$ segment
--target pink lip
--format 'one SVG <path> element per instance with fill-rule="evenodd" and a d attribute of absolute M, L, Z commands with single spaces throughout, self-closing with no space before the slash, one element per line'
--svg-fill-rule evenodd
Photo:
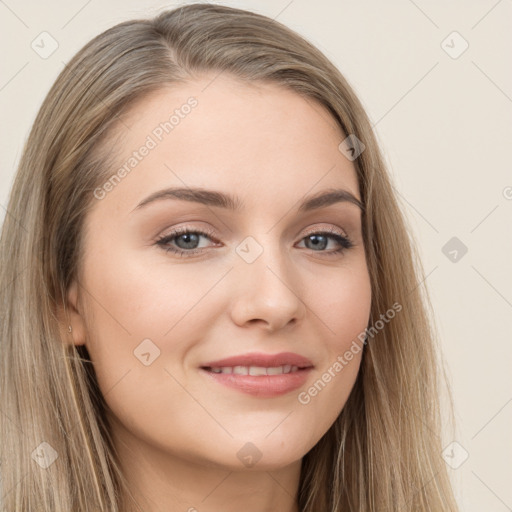
<path fill-rule="evenodd" d="M 201 371 L 207 376 L 217 382 L 247 394 L 263 398 L 274 397 L 288 393 L 304 385 L 313 367 L 311 361 L 306 358 L 294 353 L 266 354 L 255 353 L 232 357 L 210 362 L 201 367 Z M 268 367 L 282 366 L 288 365 L 300 367 L 297 371 L 286 374 L 259 376 L 214 373 L 208 370 L 213 367 L 255 366 Z"/>

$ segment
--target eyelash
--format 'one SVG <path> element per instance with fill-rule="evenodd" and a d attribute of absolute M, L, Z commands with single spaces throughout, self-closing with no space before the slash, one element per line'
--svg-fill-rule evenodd
<path fill-rule="evenodd" d="M 182 257 L 190 257 L 202 252 L 203 252 L 203 249 L 197 249 L 185 250 L 176 248 L 168 245 L 171 240 L 185 234 L 195 234 L 204 236 L 216 242 L 213 231 L 204 231 L 197 229 L 191 229 L 188 227 L 182 227 L 184 228 L 179 228 L 169 234 L 157 239 L 156 244 L 163 248 L 166 252 L 170 252 Z M 326 252 L 324 251 L 312 251 L 315 252 L 323 252 L 328 257 L 337 255 L 353 247 L 352 241 L 347 237 L 334 230 L 326 229 L 327 230 L 312 231 L 306 234 L 301 240 L 301 241 L 311 235 L 326 235 L 330 238 L 334 239 L 341 247 L 335 250 Z"/>

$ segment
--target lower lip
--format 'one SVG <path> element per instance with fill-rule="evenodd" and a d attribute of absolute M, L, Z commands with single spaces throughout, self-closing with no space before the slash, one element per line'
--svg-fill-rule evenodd
<path fill-rule="evenodd" d="M 216 373 L 203 369 L 200 370 L 210 378 L 219 383 L 247 394 L 263 398 L 268 398 L 283 395 L 299 388 L 304 385 L 313 367 L 309 367 L 285 374 L 261 376 Z"/>

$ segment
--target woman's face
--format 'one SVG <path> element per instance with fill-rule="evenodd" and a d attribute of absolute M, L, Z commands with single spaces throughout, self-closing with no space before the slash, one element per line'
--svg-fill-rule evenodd
<path fill-rule="evenodd" d="M 115 440 L 128 444 L 132 452 L 143 446 L 146 453 L 234 470 L 255 467 L 265 469 L 283 467 L 299 460 L 315 445 L 339 415 L 351 391 L 359 369 L 361 353 L 352 342 L 366 329 L 370 313 L 371 291 L 363 244 L 360 207 L 346 198 L 360 198 L 354 165 L 337 147 L 345 137 L 329 114 L 319 105 L 273 84 L 250 85 L 215 75 L 160 91 L 138 104 L 120 124 L 114 144 L 119 161 L 108 176 L 115 176 L 96 189 L 85 224 L 84 258 L 79 281 L 71 287 L 69 297 L 80 312 L 72 316 L 74 343 L 85 343 L 94 365 L 99 385 L 111 412 Z M 309 200 L 332 190 L 343 190 L 337 201 Z"/>

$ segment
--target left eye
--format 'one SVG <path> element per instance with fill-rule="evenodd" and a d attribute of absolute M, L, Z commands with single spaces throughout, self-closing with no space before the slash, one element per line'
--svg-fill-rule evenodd
<path fill-rule="evenodd" d="M 327 232 L 320 232 L 316 233 L 309 234 L 301 240 L 311 242 L 313 248 L 321 248 L 325 249 L 328 244 L 329 239 L 335 240 L 340 247 L 340 248 L 334 250 L 329 252 L 328 254 L 336 254 L 352 247 L 352 244 L 348 237 L 341 235 L 337 233 Z"/>
<path fill-rule="evenodd" d="M 156 243 L 163 248 L 166 252 L 171 252 L 186 257 L 202 252 L 202 248 L 198 248 L 198 244 L 201 237 L 215 240 L 211 232 L 205 232 L 198 230 L 190 230 L 185 228 L 171 233 L 159 239 Z M 310 245 L 307 249 L 311 249 L 315 252 L 322 252 L 326 255 L 336 255 L 354 246 L 349 238 L 336 232 L 324 231 L 318 232 L 310 233 L 304 237 L 300 242 L 304 241 Z M 323 250 L 328 244 L 329 240 L 333 240 L 338 244 L 338 248 L 327 252 Z M 171 245 L 171 242 L 175 243 L 178 247 Z"/>

